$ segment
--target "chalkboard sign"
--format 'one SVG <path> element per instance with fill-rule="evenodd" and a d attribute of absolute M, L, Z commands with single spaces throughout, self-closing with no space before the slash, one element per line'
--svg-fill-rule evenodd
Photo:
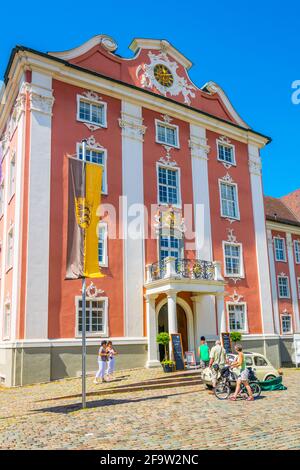
<path fill-rule="evenodd" d="M 176 334 L 171 334 L 173 357 L 175 364 L 176 371 L 177 370 L 183 370 L 185 369 L 183 352 L 182 342 L 180 333 Z"/>
<path fill-rule="evenodd" d="M 222 344 L 226 352 L 226 354 L 228 354 L 232 352 L 231 346 L 231 342 L 230 333 L 221 333 L 222 339 Z"/>

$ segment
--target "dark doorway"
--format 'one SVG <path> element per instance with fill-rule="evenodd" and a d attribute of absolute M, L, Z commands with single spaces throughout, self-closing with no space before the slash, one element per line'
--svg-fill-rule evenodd
<path fill-rule="evenodd" d="M 177 318 L 178 332 L 181 334 L 182 338 L 183 352 L 188 351 L 188 341 L 187 324 L 187 320 L 185 312 L 183 308 L 177 303 Z M 166 302 L 161 308 L 159 312 L 158 319 L 158 332 L 168 332 L 168 307 Z M 161 362 L 164 358 L 164 347 L 161 345 L 159 345 L 159 358 Z"/>

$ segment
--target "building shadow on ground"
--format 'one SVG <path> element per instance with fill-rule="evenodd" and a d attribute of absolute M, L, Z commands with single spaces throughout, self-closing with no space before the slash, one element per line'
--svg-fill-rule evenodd
<path fill-rule="evenodd" d="M 109 382 L 99 385 L 99 390 L 88 392 L 87 397 L 102 395 L 108 395 L 132 392 L 147 391 L 162 389 L 174 388 L 190 386 L 201 385 L 202 381 L 199 374 L 191 373 L 193 374 L 180 374 L 168 377 L 157 378 L 131 384 L 122 385 L 114 387 L 109 387 Z M 36 401 L 39 403 L 51 401 L 80 398 L 82 394 L 74 394 L 72 395 L 68 395 L 50 398 Z"/>
<path fill-rule="evenodd" d="M 123 399 L 105 399 L 89 401 L 85 404 L 87 409 L 101 408 L 105 407 L 125 404 L 132 403 L 136 403 L 148 401 L 159 400 L 163 400 L 172 397 L 174 397 L 191 393 L 196 393 L 194 392 L 181 392 L 183 393 L 178 393 L 163 395 L 147 397 L 143 398 Z M 52 407 L 41 408 L 33 410 L 31 414 L 42 413 L 49 413 L 67 414 L 82 410 L 82 402 L 78 402 L 74 404 L 61 405 Z"/>

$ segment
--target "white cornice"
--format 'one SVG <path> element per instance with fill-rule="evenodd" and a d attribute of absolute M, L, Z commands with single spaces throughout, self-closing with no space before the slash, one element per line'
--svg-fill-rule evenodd
<path fill-rule="evenodd" d="M 158 50 L 162 51 L 168 54 L 172 57 L 179 63 L 188 70 L 192 67 L 192 62 L 188 59 L 180 52 L 175 48 L 166 40 L 146 39 L 135 38 L 128 47 L 136 54 L 140 49 L 145 49 Z"/>
<path fill-rule="evenodd" d="M 280 222 L 267 220 L 266 223 L 266 225 L 267 229 L 279 231 L 293 234 L 300 235 L 300 227 L 295 225 L 284 224 Z"/>
<path fill-rule="evenodd" d="M 62 63 L 54 62 L 51 57 L 41 56 L 29 51 L 21 51 L 16 55 L 12 70 L 15 70 L 16 77 L 20 76 L 24 69 L 28 69 L 30 63 L 30 69 L 38 71 L 50 75 L 55 79 L 80 87 L 120 99 L 126 100 L 138 105 L 151 109 L 160 113 L 167 114 L 192 124 L 196 124 L 218 133 L 245 143 L 251 143 L 260 148 L 264 147 L 267 143 L 268 139 L 253 132 L 249 129 L 241 129 L 229 123 L 221 121 L 213 116 L 203 114 L 199 111 L 183 106 L 179 103 L 168 101 L 159 96 L 147 93 L 143 90 L 136 89 L 125 84 L 115 82 L 109 79 L 104 78 L 91 74 L 87 71 L 82 71 L 69 67 Z M 5 106 L 4 112 L 0 113 L 0 134 L 2 132 L 9 113 L 10 108 Z M 8 98 L 16 92 L 17 80 L 14 79 L 7 88 Z"/>
<path fill-rule="evenodd" d="M 49 52 L 48 54 L 53 56 L 64 60 L 68 60 L 73 59 L 82 55 L 97 45 L 102 45 L 107 51 L 112 52 L 117 49 L 117 44 L 114 39 L 109 36 L 105 35 L 96 35 L 81 45 L 72 49 L 64 51 L 58 52 Z"/>

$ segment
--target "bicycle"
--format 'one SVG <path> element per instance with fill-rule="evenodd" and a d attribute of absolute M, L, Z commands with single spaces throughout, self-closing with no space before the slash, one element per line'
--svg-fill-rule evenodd
<path fill-rule="evenodd" d="M 218 382 L 214 390 L 215 395 L 219 400 L 223 400 L 228 399 L 231 393 L 231 383 L 236 381 L 237 379 L 235 375 L 232 371 L 229 366 L 225 366 L 220 372 L 220 377 Z M 254 398 L 258 398 L 261 393 L 261 388 L 253 371 L 250 367 L 249 370 L 249 385 L 251 389 Z M 245 399 L 249 398 L 248 397 L 248 393 L 245 385 L 241 382 L 241 387 L 239 395 Z"/>

